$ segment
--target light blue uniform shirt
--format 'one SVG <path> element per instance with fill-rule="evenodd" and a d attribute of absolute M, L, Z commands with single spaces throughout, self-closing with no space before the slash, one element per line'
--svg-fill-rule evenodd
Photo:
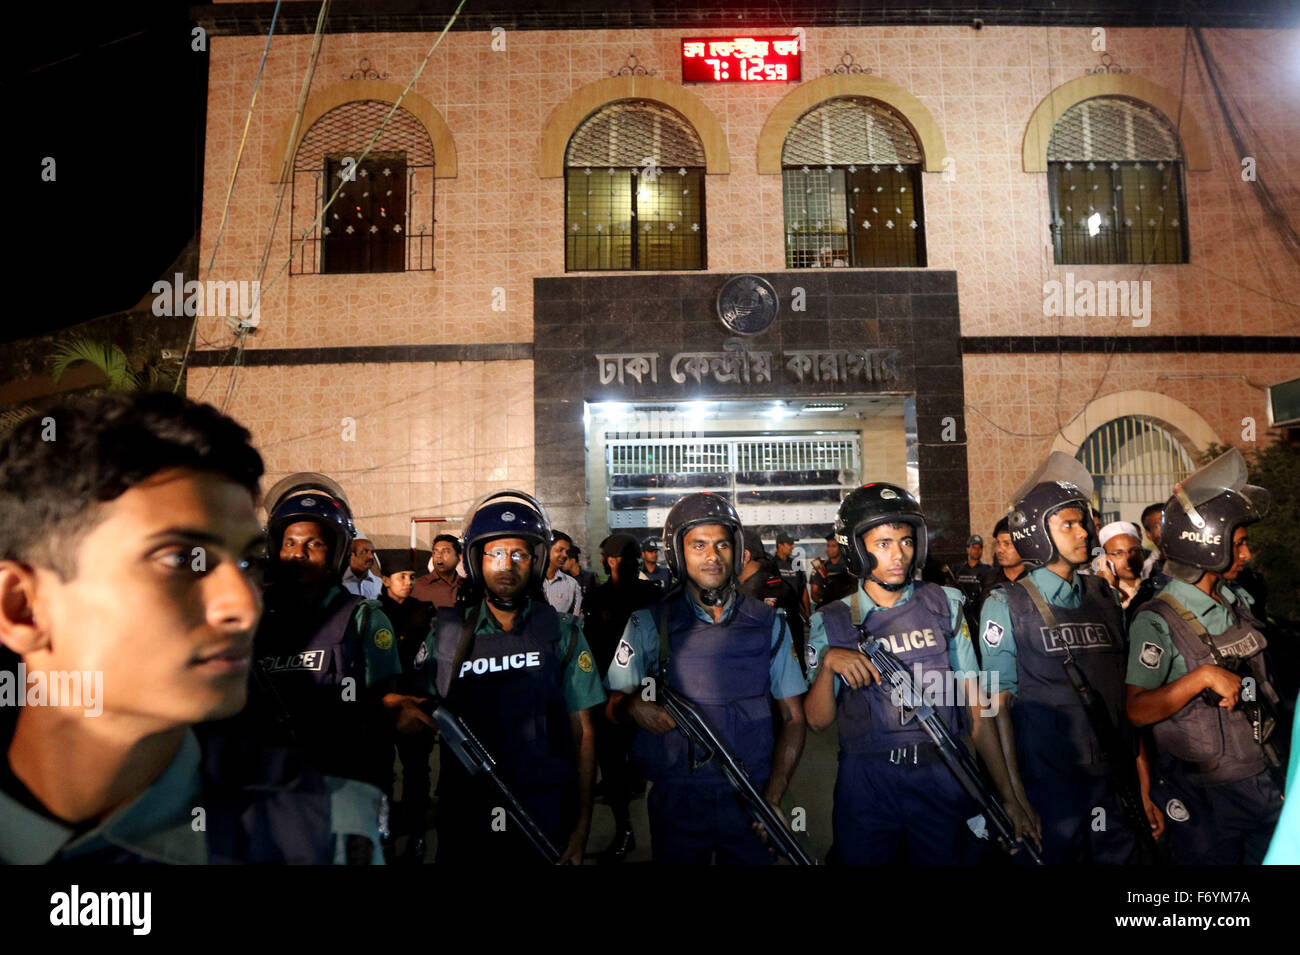
<path fill-rule="evenodd" d="M 208 863 L 208 833 L 194 830 L 194 808 L 203 806 L 203 792 L 200 774 L 201 748 L 192 730 L 187 730 L 178 752 L 162 775 L 142 793 L 84 833 L 23 805 L 6 793 L 0 792 L 0 864 L 44 865 L 58 858 L 75 863 L 81 857 L 116 847 L 135 853 L 149 861 L 166 864 L 200 865 Z M 362 835 L 371 841 L 373 865 L 384 864 L 379 829 L 382 794 L 369 784 L 326 776 L 325 781 L 330 800 L 330 827 L 334 840 L 334 864 L 345 864 L 347 835 Z"/>
<path fill-rule="evenodd" d="M 942 587 L 950 607 L 952 631 L 955 637 L 949 642 L 950 666 L 953 671 L 974 676 L 980 668 L 963 613 L 964 595 L 954 588 Z M 819 667 L 830 646 L 821 611 L 813 614 L 810 620 L 810 634 L 807 651 L 808 679 L 810 684 L 816 679 Z M 859 585 L 860 608 L 864 618 L 879 606 L 869 595 L 863 586 Z M 905 604 L 913 596 L 914 586 L 910 581 L 902 591 L 895 607 Z M 843 681 L 839 676 L 833 676 L 833 692 L 837 697 Z M 839 600 L 852 610 L 853 594 Z"/>
<path fill-rule="evenodd" d="M 609 690 L 626 693 L 638 692 L 642 686 L 642 679 L 659 673 L 659 629 L 649 608 L 634 611 L 629 620 L 606 675 L 606 685 Z M 770 667 L 770 692 L 775 699 L 784 699 L 804 694 L 807 690 L 807 684 L 793 650 L 792 640 L 784 612 L 777 609 L 772 631 L 772 647 L 774 651 Z M 692 598 L 690 604 L 697 618 L 708 623 L 720 626 L 728 622 L 736 611 L 737 601 L 734 593 L 724 608 L 720 623 L 714 623 L 712 615 Z"/>
<path fill-rule="evenodd" d="M 1145 610 L 1136 614 L 1129 628 L 1129 655 L 1126 682 L 1146 690 L 1155 689 L 1177 680 L 1188 673 L 1186 661 L 1178 651 L 1165 620 L 1155 611 Z M 1221 584 L 1218 591 L 1225 603 L 1220 603 L 1193 585 L 1175 578 L 1163 589 L 1196 617 L 1210 635 L 1222 634 L 1235 622 L 1234 612 L 1229 609 L 1240 601 L 1248 603 L 1249 597 L 1245 593 Z"/>
<path fill-rule="evenodd" d="M 981 654 L 985 670 L 997 672 L 999 689 L 1008 690 L 1015 696 L 1018 689 L 1018 678 L 1015 636 L 1013 630 L 1009 605 L 1001 588 L 994 588 L 988 595 L 982 607 L 980 627 Z M 1084 584 L 1080 575 L 1075 573 L 1068 582 L 1044 566 L 1030 571 L 1026 577 L 1032 581 L 1048 604 L 1066 609 L 1076 609 L 1082 605 L 1084 596 Z M 1116 603 L 1120 604 L 1118 593 L 1112 590 Z"/>

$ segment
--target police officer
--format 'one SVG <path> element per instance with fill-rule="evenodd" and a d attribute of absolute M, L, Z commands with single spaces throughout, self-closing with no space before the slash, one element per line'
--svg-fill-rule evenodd
<path fill-rule="evenodd" d="M 463 534 L 467 589 L 465 607 L 439 609 L 424 657 L 429 681 L 453 713 L 461 717 L 494 757 L 502 777 L 529 813 L 562 851 L 562 863 L 581 864 L 590 830 L 596 752 L 592 710 L 606 699 L 579 619 L 553 610 L 540 587 L 552 544 L 550 523 L 540 502 L 521 491 L 505 490 L 486 495 L 467 515 Z M 537 863 L 540 858 L 520 832 L 500 826 L 499 796 L 479 779 L 471 777 L 445 746 L 440 756 L 439 803 L 437 813 L 438 863 Z"/>
<path fill-rule="evenodd" d="M 633 747 L 653 785 L 648 800 L 654 860 L 663 863 L 707 863 L 714 855 L 723 864 L 766 864 L 774 859 L 721 773 L 709 764 L 692 773 L 688 743 L 663 708 L 651 700 L 648 681 L 663 681 L 691 701 L 744 765 L 753 785 L 777 808 L 801 755 L 805 733 L 802 699 L 807 684 L 792 654 L 789 631 L 781 611 L 736 592 L 745 539 L 739 517 L 725 498 L 706 492 L 686 496 L 669 511 L 664 530 L 671 572 L 680 582 L 658 606 L 632 614 L 607 675 L 608 687 L 618 695 L 610 706 L 640 727 Z M 782 725 L 774 731 L 771 699 L 777 699 Z"/>
<path fill-rule="evenodd" d="M 829 604 L 813 615 L 808 653 L 811 686 L 806 702 L 808 724 L 819 731 L 838 719 L 840 747 L 833 813 L 834 845 L 844 864 L 884 864 L 894 861 L 900 850 L 911 864 L 946 864 L 970 860 L 962 845 L 971 803 L 960 784 L 939 758 L 936 745 L 915 721 L 906 723 L 876 669 L 858 649 L 861 625 L 885 642 L 913 676 L 916 687 L 940 686 L 941 694 L 927 698 L 956 739 L 969 727 L 1003 794 L 1003 802 L 1023 832 L 1029 820 L 1013 794 L 992 720 L 979 717 L 978 666 L 958 591 L 915 579 L 925 557 L 928 528 L 917 501 L 903 487 L 874 482 L 854 490 L 841 502 L 834 530 L 851 572 L 862 580 L 853 594 Z"/>
<path fill-rule="evenodd" d="M 391 622 L 395 634 L 402 669 L 401 686 L 404 693 L 420 697 L 426 689 L 414 661 L 426 641 L 435 611 L 434 604 L 413 597 L 415 566 L 410 552 L 403 551 L 388 560 L 382 577 L 383 587 L 380 602 L 384 614 Z M 418 864 L 423 861 L 426 847 L 425 834 L 430 803 L 430 761 L 433 745 L 432 735 L 426 733 L 410 734 L 397 733 L 395 737 L 396 750 L 402 766 L 402 802 L 393 809 L 393 839 L 403 835 L 408 837 L 401 861 Z"/>
<path fill-rule="evenodd" d="M 800 610 L 806 620 L 810 607 L 807 592 L 807 575 L 803 570 L 795 570 L 792 557 L 797 542 L 788 532 L 782 531 L 776 535 L 776 551 L 775 566 L 796 596 Z"/>
<path fill-rule="evenodd" d="M 968 623 L 973 627 L 978 621 L 978 612 L 983 592 L 996 571 L 992 565 L 982 563 L 983 541 L 981 535 L 971 535 L 966 542 L 967 559 L 955 571 L 956 587 L 964 594 Z"/>
<path fill-rule="evenodd" d="M 245 706 L 254 635 L 261 612 L 259 589 L 266 542 L 254 508 L 263 464 L 245 429 L 212 408 L 169 393 L 110 393 L 46 407 L 0 439 L 0 649 L 14 675 L 87 674 L 77 693 L 37 706 L 0 706 L 0 864 L 145 863 L 159 864 L 379 862 L 380 792 L 363 783 L 322 776 L 292 754 L 215 736 L 211 726 Z"/>
<path fill-rule="evenodd" d="M 639 579 L 651 581 L 662 593 L 666 593 L 673 582 L 672 575 L 668 569 L 659 564 L 659 543 L 652 537 L 646 537 L 641 544 L 642 566 Z"/>
<path fill-rule="evenodd" d="M 340 579 L 349 562 L 354 525 L 346 494 L 334 480 L 315 472 L 300 472 L 284 478 L 266 495 L 268 548 L 272 556 L 265 595 L 265 612 L 254 644 L 255 666 L 249 706 L 239 719 L 244 733 L 301 749 L 312 764 L 331 774 L 372 783 L 386 793 L 392 787 L 392 725 L 403 733 L 417 733 L 429 723 L 413 696 L 399 692 L 400 663 L 395 633 L 379 602 L 348 593 Z"/>
<path fill-rule="evenodd" d="M 1136 860 L 1137 840 L 1123 810 L 1116 780 L 1130 780 L 1128 760 L 1135 758 L 1140 785 L 1129 787 L 1135 812 L 1142 812 L 1157 835 L 1162 819 L 1147 795 L 1145 752 L 1129 743 L 1133 735 L 1124 718 L 1123 675 L 1127 657 L 1122 612 L 1113 590 L 1098 577 L 1075 572 L 1089 561 L 1089 545 L 1094 533 L 1089 504 L 1093 484 L 1087 470 L 1071 456 L 1056 451 L 1016 493 L 1008 521 L 1016 549 L 1031 570 L 1016 581 L 990 591 L 983 607 L 980 626 L 983 667 L 998 674 L 1000 688 L 996 722 L 1008 760 L 1014 792 L 1040 834 L 1047 863 L 1082 862 L 1121 864 Z M 1105 752 L 1100 737 L 1118 734 L 1123 738 L 1122 752 Z M 1083 695 L 1101 701 L 1090 716 Z"/>
<path fill-rule="evenodd" d="M 826 536 L 826 561 L 815 559 L 812 564 L 814 573 L 811 584 L 811 596 L 813 605 L 818 608 L 852 593 L 857 585 L 850 572 L 845 555 L 832 530 Z"/>
<path fill-rule="evenodd" d="M 632 613 L 658 602 L 662 594 L 656 584 L 638 577 L 639 542 L 629 534 L 615 533 L 601 542 L 602 563 L 609 579 L 593 588 L 589 600 L 584 600 L 584 633 L 590 644 L 599 674 L 607 671 L 614 658 L 615 650 Z M 622 862 L 637 847 L 631 821 L 632 767 L 630 763 L 630 749 L 636 726 L 615 722 L 607 707 L 596 719 L 597 757 L 600 769 L 602 794 L 614 817 L 615 834 L 610 844 L 598 857 L 602 863 Z"/>
<path fill-rule="evenodd" d="M 1138 726 L 1151 725 L 1159 755 L 1160 780 L 1154 788 L 1168 818 L 1175 861 L 1181 864 L 1259 864 L 1282 809 L 1282 793 L 1269 772 L 1280 764 L 1268 740 L 1277 700 L 1265 661 L 1266 640 L 1245 593 L 1226 585 L 1221 576 L 1237 560 L 1249 560 L 1248 527 L 1263 518 L 1269 501 L 1266 490 L 1246 484 L 1246 465 L 1239 451 L 1232 449 L 1184 481 L 1164 507 L 1160 535 L 1170 584 L 1138 610 L 1131 627 L 1127 683 L 1129 717 Z"/>

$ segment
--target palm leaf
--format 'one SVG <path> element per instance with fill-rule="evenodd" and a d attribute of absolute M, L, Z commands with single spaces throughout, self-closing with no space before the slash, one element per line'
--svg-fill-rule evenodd
<path fill-rule="evenodd" d="M 50 372 L 56 383 L 72 364 L 81 361 L 87 362 L 98 368 L 108 379 L 109 388 L 115 390 L 133 390 L 139 386 L 138 378 L 130 367 L 126 354 L 120 347 L 109 343 L 78 336 L 61 342 L 50 357 Z"/>

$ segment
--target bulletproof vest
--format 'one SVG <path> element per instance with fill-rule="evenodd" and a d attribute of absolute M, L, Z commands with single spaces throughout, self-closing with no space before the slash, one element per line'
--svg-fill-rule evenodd
<path fill-rule="evenodd" d="M 707 623 L 694 613 L 689 595 L 683 592 L 652 610 L 657 628 L 662 626 L 662 614 L 667 614 L 667 660 L 661 649 L 660 674 L 667 665 L 668 685 L 694 703 L 706 721 L 742 763 L 753 785 L 761 791 L 770 775 L 772 750 L 774 742 L 770 686 L 773 629 L 777 610 L 740 593 L 732 615 L 725 623 Z M 676 729 L 658 736 L 641 729 L 634 740 L 633 755 L 642 763 L 647 778 L 656 781 L 692 782 L 704 786 L 729 787 L 725 777 L 709 763 L 691 773 L 692 754 L 686 737 Z"/>
<path fill-rule="evenodd" d="M 555 789 L 576 779 L 576 765 L 564 694 L 564 660 L 561 656 L 561 631 L 558 613 L 542 599 L 532 599 L 530 613 L 516 615 L 512 630 L 473 634 L 467 633 L 478 619 L 481 602 L 464 609 L 446 608 L 438 610 L 436 633 L 438 689 L 450 711 L 460 716 L 497 762 L 502 777 L 528 805 L 526 790 Z M 439 793 L 455 798 L 466 793 L 469 778 L 453 754 L 443 749 Z"/>
<path fill-rule="evenodd" d="M 885 644 L 903 664 L 922 698 L 933 704 L 925 690 L 929 672 L 942 674 L 944 687 L 953 686 L 950 674 L 951 608 L 941 586 L 920 582 L 914 583 L 911 598 L 892 607 L 872 609 L 865 617 L 865 627 Z M 875 753 L 931 742 L 930 737 L 914 719 L 904 725 L 901 711 L 891 697 L 892 688 L 884 683 L 856 689 L 842 685 L 837 701 L 836 716 L 841 752 L 858 754 Z M 842 600 L 821 609 L 829 646 L 858 652 L 859 632 L 853 624 L 851 607 Z M 964 723 L 957 707 L 946 705 L 934 708 L 952 733 L 960 737 Z M 939 700 L 951 697 L 944 691 Z"/>
<path fill-rule="evenodd" d="M 1092 728 L 1084 706 L 1064 667 L 1068 655 L 1103 702 L 1114 726 L 1125 727 L 1125 681 L 1127 654 L 1122 612 L 1103 580 L 1090 575 L 1079 575 L 1084 590 L 1080 607 L 1070 609 L 1051 604 L 1059 628 L 1049 629 L 1026 589 L 1027 575 L 1002 586 L 1010 611 L 1015 644 L 1019 686 L 1011 713 L 1022 773 L 1028 776 L 1078 772 L 1096 776 L 1105 775 L 1110 769 L 1106 753 Z"/>
<path fill-rule="evenodd" d="M 334 594 L 319 625 L 312 629 L 313 619 L 293 619 L 289 613 L 268 605 L 254 644 L 254 664 L 258 670 L 250 685 L 250 711 L 261 724 L 261 742 L 299 747 L 323 773 L 371 782 L 374 775 L 373 743 L 367 737 L 374 731 L 373 720 L 359 700 L 366 683 L 363 652 L 364 627 L 353 631 L 350 625 L 363 599 L 340 589 Z M 345 695 L 343 681 L 349 677 L 356 681 Z"/>
<path fill-rule="evenodd" d="M 1255 742 L 1252 722 L 1240 708 L 1230 710 L 1206 703 L 1198 694 L 1175 714 L 1153 725 L 1152 729 L 1160 754 L 1194 764 L 1188 768 L 1188 776 L 1194 781 L 1208 784 L 1232 782 L 1254 776 L 1268 767 L 1260 745 Z M 1242 602 L 1238 602 L 1235 623 L 1221 634 L 1210 634 L 1200 627 L 1222 658 L 1237 658 L 1245 662 L 1256 681 L 1256 698 L 1272 697 L 1273 691 L 1267 676 L 1263 651 L 1267 645 L 1258 621 Z M 1173 596 L 1167 593 L 1146 603 L 1139 609 L 1157 613 L 1167 624 L 1174 647 L 1184 657 L 1188 673 L 1205 664 L 1217 665 L 1213 654 L 1197 631 L 1181 614 L 1185 609 Z"/>

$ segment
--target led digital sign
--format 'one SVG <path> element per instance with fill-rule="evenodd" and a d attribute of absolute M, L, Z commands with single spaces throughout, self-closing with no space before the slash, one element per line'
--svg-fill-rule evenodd
<path fill-rule="evenodd" d="M 741 37 L 686 38 L 682 40 L 682 78 L 684 83 L 701 82 L 788 82 L 801 80 L 801 64 L 798 36 L 775 36 L 761 37 L 739 36 Z"/>

